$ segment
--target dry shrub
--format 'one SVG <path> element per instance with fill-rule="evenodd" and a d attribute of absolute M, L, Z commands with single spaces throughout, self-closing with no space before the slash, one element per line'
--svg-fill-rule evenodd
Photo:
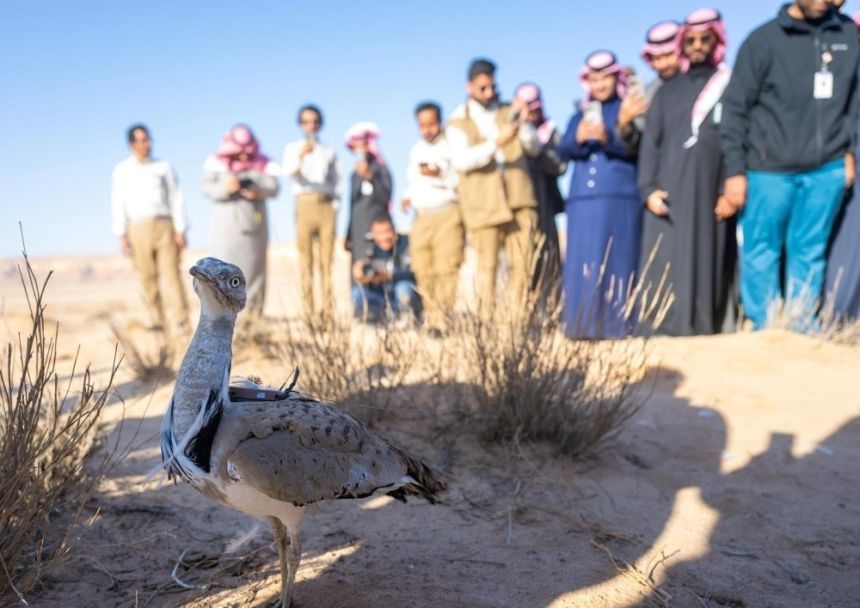
<path fill-rule="evenodd" d="M 44 293 L 50 275 L 40 284 L 25 254 L 25 268 L 19 270 L 30 311 L 30 327 L 26 336 L 18 335 L 17 343 L 7 342 L 0 371 L 0 455 L 5 469 L 0 485 L 0 598 L 10 599 L 13 592 L 23 603 L 25 594 L 68 553 L 74 542 L 73 534 L 81 519 L 82 509 L 113 460 L 111 452 L 85 468 L 84 461 L 93 446 L 98 423 L 119 365 L 116 354 L 104 388 L 96 392 L 88 365 L 81 376 L 75 374 L 77 356 L 67 383 L 62 383 L 56 370 L 58 325 L 46 332 Z M 78 391 L 71 391 L 76 378 L 81 382 Z"/>
<path fill-rule="evenodd" d="M 448 378 L 446 384 L 455 387 L 469 387 L 465 421 L 482 439 L 493 442 L 524 441 L 548 441 L 567 456 L 578 457 L 617 435 L 623 424 L 637 413 L 644 400 L 634 386 L 644 376 L 647 343 L 643 338 L 631 338 L 612 340 L 573 340 L 564 336 L 561 300 L 547 296 L 555 291 L 538 284 L 518 305 L 502 297 L 491 318 L 467 306 L 456 318 L 452 340 L 445 342 Z M 668 268 L 663 270 L 657 282 L 619 280 L 606 274 L 606 260 L 595 280 L 604 287 L 595 291 L 595 301 L 584 303 L 574 325 L 580 322 L 601 336 L 605 319 L 598 317 L 612 308 L 597 301 L 621 302 L 620 314 L 630 327 L 646 334 L 657 329 L 674 301 L 671 286 L 667 284 Z M 648 276 L 659 242 L 645 262 L 643 275 Z M 606 257 L 612 245 L 607 246 Z"/>
<path fill-rule="evenodd" d="M 283 337 L 274 344 L 280 359 L 288 369 L 298 367 L 301 373 L 298 386 L 301 391 L 343 407 L 369 424 L 377 423 L 402 396 L 401 392 L 407 377 L 415 366 L 421 352 L 419 338 L 413 330 L 399 328 L 392 322 L 365 324 L 348 317 L 336 315 L 330 319 L 305 318 L 285 325 Z"/>
<path fill-rule="evenodd" d="M 506 310 L 489 319 L 473 311 L 465 311 L 457 320 L 455 341 L 447 344 L 449 361 L 458 362 L 455 386 L 471 386 L 467 422 L 484 440 L 494 442 L 521 441 L 549 441 L 563 454 L 576 458 L 617 434 L 623 424 L 637 412 L 642 402 L 630 387 L 641 378 L 645 363 L 645 342 L 637 339 L 606 341 L 570 340 L 563 335 L 559 308 L 546 309 L 532 298 L 521 311 Z"/>
<path fill-rule="evenodd" d="M 440 432 L 453 427 L 471 429 L 485 441 L 549 441 L 565 454 L 575 458 L 616 435 L 624 423 L 637 412 L 643 401 L 633 387 L 643 377 L 646 360 L 646 341 L 638 338 L 605 341 L 569 340 L 563 333 L 560 299 L 548 296 L 556 291 L 537 285 L 522 306 L 498 306 L 492 318 L 468 307 L 451 316 L 448 337 L 437 341 L 391 322 L 371 326 L 342 317 L 327 322 L 308 318 L 287 326 L 284 337 L 276 342 L 286 368 L 300 367 L 299 389 L 345 407 L 369 423 L 377 422 L 397 402 L 401 411 L 413 405 L 420 416 L 431 417 Z M 656 328 L 673 302 L 664 271 L 657 285 L 639 283 L 625 288 L 623 314 L 632 326 Z M 618 299 L 611 291 L 624 283 L 610 280 L 609 300 Z"/>

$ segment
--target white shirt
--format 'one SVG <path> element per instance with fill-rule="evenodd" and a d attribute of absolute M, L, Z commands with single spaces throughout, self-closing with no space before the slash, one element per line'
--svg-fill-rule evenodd
<path fill-rule="evenodd" d="M 403 194 L 405 198 L 409 198 L 412 206 L 418 211 L 439 208 L 452 203 L 456 203 L 458 198 L 456 190 L 458 176 L 452 165 L 449 146 L 445 135 L 443 133 L 432 142 L 421 139 L 413 147 L 410 153 L 407 174 L 407 186 Z M 436 176 L 430 176 L 422 175 L 420 167 L 423 163 L 440 168 L 440 174 Z"/>
<path fill-rule="evenodd" d="M 112 217 L 112 230 L 116 236 L 126 235 L 128 223 L 158 217 L 170 217 L 173 222 L 174 232 L 184 233 L 188 228 L 182 193 L 179 189 L 176 175 L 169 163 L 165 161 L 151 159 L 141 163 L 132 155 L 115 166 L 112 176 L 112 193 L 111 197 Z"/>
<path fill-rule="evenodd" d="M 282 167 L 284 176 L 290 178 L 292 182 L 292 191 L 294 195 L 310 193 L 322 193 L 333 199 L 341 199 L 339 168 L 334 148 L 325 146 L 317 142 L 310 153 L 300 159 L 300 153 L 305 144 L 305 139 L 287 144 L 284 150 Z"/>
<path fill-rule="evenodd" d="M 448 127 L 446 134 L 450 147 L 453 166 L 458 172 L 468 172 L 487 166 L 494 158 L 502 167 L 505 161 L 503 151 L 495 145 L 499 135 L 497 120 L 499 105 L 494 103 L 488 108 L 470 98 L 467 102 L 469 116 L 475 124 L 479 133 L 486 141 L 470 147 L 467 135 L 460 129 L 453 126 Z M 528 123 L 522 123 L 518 131 L 518 136 L 527 155 L 532 156 L 538 154 L 539 148 L 534 127 Z M 461 119 L 466 117 L 466 104 L 458 107 L 450 118 Z"/>

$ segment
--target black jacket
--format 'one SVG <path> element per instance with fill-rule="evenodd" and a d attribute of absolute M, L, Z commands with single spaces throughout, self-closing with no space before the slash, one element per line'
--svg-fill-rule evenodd
<path fill-rule="evenodd" d="M 730 83 L 723 99 L 724 110 L 721 137 L 728 177 L 743 174 L 748 170 L 779 172 L 800 172 L 813 169 L 854 149 L 857 97 L 855 92 L 860 51 L 857 28 L 850 20 L 832 10 L 816 24 L 792 19 L 785 4 L 776 18 L 753 31 L 740 48 Z M 833 96 L 829 99 L 814 99 L 814 77 L 828 57 L 832 58 L 828 66 L 833 75 Z"/>

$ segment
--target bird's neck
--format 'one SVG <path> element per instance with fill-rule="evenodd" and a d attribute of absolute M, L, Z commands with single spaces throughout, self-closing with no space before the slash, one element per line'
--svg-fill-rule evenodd
<path fill-rule="evenodd" d="M 232 339 L 237 315 L 225 315 L 214 317 L 202 314 L 196 330 L 179 370 L 173 396 L 173 424 L 177 437 L 182 437 L 191 426 L 211 389 L 220 390 L 225 371 L 230 367 L 232 355 Z"/>

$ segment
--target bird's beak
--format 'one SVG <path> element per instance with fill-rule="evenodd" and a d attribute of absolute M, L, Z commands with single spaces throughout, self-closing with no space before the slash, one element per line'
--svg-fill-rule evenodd
<path fill-rule="evenodd" d="M 189 273 L 195 278 L 209 282 L 211 281 L 211 276 L 199 265 L 195 265 L 190 268 Z"/>

